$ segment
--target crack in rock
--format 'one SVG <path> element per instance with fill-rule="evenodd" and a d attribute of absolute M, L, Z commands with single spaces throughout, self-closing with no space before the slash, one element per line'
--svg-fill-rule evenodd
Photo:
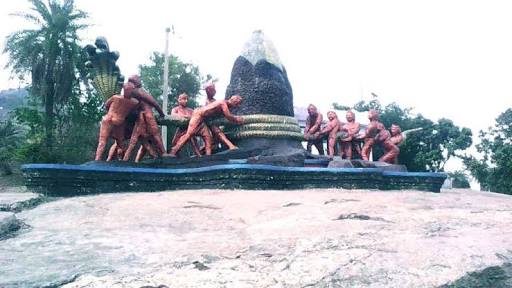
<path fill-rule="evenodd" d="M 222 208 L 211 205 L 204 205 L 197 204 L 193 205 L 187 205 L 182 207 L 185 208 L 194 208 L 207 209 L 218 210 Z"/>
<path fill-rule="evenodd" d="M 342 214 L 335 219 L 333 220 L 361 220 L 365 221 L 370 220 L 377 221 L 388 222 L 392 223 L 393 222 L 380 217 L 371 217 L 367 215 L 354 213 L 350 213 L 348 214 Z"/>
<path fill-rule="evenodd" d="M 287 204 L 286 204 L 281 207 L 289 207 L 301 205 L 301 203 L 292 202 Z"/>

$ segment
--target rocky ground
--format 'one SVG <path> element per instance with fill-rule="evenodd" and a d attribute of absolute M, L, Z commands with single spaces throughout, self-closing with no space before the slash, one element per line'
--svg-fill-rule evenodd
<path fill-rule="evenodd" d="M 40 199 L 31 206 L 7 211 L 19 221 L 19 228 L 0 239 L 0 287 L 289 287 L 512 287 L 512 196 L 466 190 L 444 190 L 441 194 L 412 191 L 318 190 L 293 191 L 234 191 L 212 190 L 151 193 L 111 194 L 60 199 Z M 10 194 L 5 192 L 0 194 L 0 202 Z"/>

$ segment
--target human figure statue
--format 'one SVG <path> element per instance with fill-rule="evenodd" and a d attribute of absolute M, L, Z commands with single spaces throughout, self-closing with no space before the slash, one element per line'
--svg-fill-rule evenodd
<path fill-rule="evenodd" d="M 135 160 L 136 163 L 140 161 L 144 155 L 147 150 L 153 159 L 158 159 L 158 154 L 154 148 L 148 133 L 147 130 L 147 125 L 142 114 L 137 109 L 136 114 L 136 119 L 135 123 L 131 125 L 128 123 L 126 123 L 125 128 L 125 139 L 130 139 L 128 147 L 127 146 L 126 151 L 121 148 L 115 142 L 111 147 L 108 156 L 107 161 L 110 161 L 114 158 L 118 160 L 128 161 L 131 157 L 131 155 L 138 141 L 140 140 L 142 144 L 137 155 L 142 152 L 142 157 L 136 157 Z"/>
<path fill-rule="evenodd" d="M 360 123 L 355 122 L 355 113 L 349 109 L 346 113 L 346 118 L 347 122 L 341 127 L 341 131 L 344 131 L 346 134 L 346 136 L 340 139 L 341 144 L 339 156 L 345 156 L 346 159 L 351 160 L 353 155 L 353 150 L 355 150 L 357 154 L 361 157 L 361 149 L 360 144 L 362 141 L 360 134 L 359 136 L 360 127 Z"/>
<path fill-rule="evenodd" d="M 193 113 L 193 109 L 188 107 L 187 108 L 188 100 L 188 95 L 185 93 L 183 93 L 178 96 L 178 106 L 174 107 L 171 111 L 171 115 L 174 116 L 191 119 Z M 175 145 L 179 139 L 181 137 L 186 134 L 186 129 L 181 127 L 177 127 L 173 139 L 171 143 L 171 148 Z M 195 137 L 192 137 L 190 140 L 191 145 L 194 152 L 197 156 L 201 156 L 201 154 Z M 199 133 L 204 138 L 204 133 L 209 134 L 209 132 L 205 125 L 202 126 L 205 126 L 199 129 Z"/>
<path fill-rule="evenodd" d="M 405 138 L 399 126 L 393 123 L 390 129 L 391 136 L 390 139 L 391 142 L 398 147 L 399 146 L 404 142 Z M 398 153 L 393 162 L 394 164 L 398 164 L 398 155 L 399 155 Z"/>
<path fill-rule="evenodd" d="M 329 121 L 322 129 L 314 134 L 316 139 L 321 139 L 325 136 L 328 135 L 328 155 L 330 156 L 334 156 L 337 136 L 337 134 L 340 128 L 340 122 L 338 119 L 337 115 L 334 111 L 330 111 L 327 113 L 327 117 Z"/>
<path fill-rule="evenodd" d="M 135 112 L 138 107 L 139 109 L 140 102 L 133 97 L 134 93 L 135 87 L 132 83 L 125 83 L 123 86 L 123 95 L 114 95 L 108 99 L 105 105 L 107 112 L 103 117 L 101 122 L 99 139 L 95 157 L 96 162 L 100 160 L 108 140 L 111 136 L 115 141 L 117 146 L 115 149 L 119 149 L 124 150 L 124 146 L 126 117 L 131 113 Z"/>
<path fill-rule="evenodd" d="M 210 82 L 206 85 L 205 90 L 207 96 L 205 105 L 207 105 L 217 100 L 214 98 L 216 94 L 216 90 L 215 85 L 213 82 Z"/>
<path fill-rule="evenodd" d="M 166 153 L 160 133 L 156 119 L 151 108 L 155 108 L 161 117 L 164 117 L 165 115 L 162 109 L 152 96 L 142 88 L 140 77 L 137 75 L 133 75 L 129 77 L 128 82 L 134 84 L 135 88 L 133 97 L 137 99 L 141 102 L 140 114 L 142 114 L 143 119 L 146 124 L 148 133 L 152 143 L 156 146 L 157 151 L 164 157 Z"/>
<path fill-rule="evenodd" d="M 172 148 L 168 156 L 175 157 L 177 153 L 189 139 L 195 135 L 204 123 L 206 119 L 215 117 L 224 116 L 227 120 L 236 124 L 243 124 L 243 117 L 231 115 L 230 108 L 236 107 L 240 105 L 242 100 L 242 97 L 238 95 L 234 95 L 228 100 L 217 100 L 205 106 L 195 109 L 192 114 L 186 133 L 182 136 Z M 205 155 L 211 155 L 212 151 L 211 146 L 206 145 L 205 150 Z M 228 149 L 237 149 L 237 147 L 233 145 Z M 211 135 L 209 140 L 205 138 L 206 142 L 211 141 Z"/>
<path fill-rule="evenodd" d="M 225 134 L 218 126 L 214 125 L 208 125 L 213 137 L 212 141 L 212 147 L 217 147 L 219 142 L 227 147 L 231 150 L 236 148 L 236 146 L 229 140 Z M 206 93 L 207 97 L 205 102 L 205 106 L 212 103 L 216 101 L 215 98 L 214 98 L 216 94 L 216 90 L 214 82 L 212 81 L 213 82 L 209 82 L 205 88 Z"/>
<path fill-rule="evenodd" d="M 321 130 L 321 124 L 323 119 L 321 114 L 319 114 L 316 105 L 310 104 L 307 109 L 308 113 L 308 116 L 306 120 L 306 126 L 304 132 L 304 138 L 307 142 L 307 151 L 311 153 L 313 144 L 318 151 L 319 155 L 324 155 L 323 142 L 322 138 L 317 138 L 313 135 Z"/>
<path fill-rule="evenodd" d="M 379 115 L 377 111 L 373 109 L 369 111 L 368 117 L 370 121 L 367 127 L 365 134 L 365 142 L 362 151 L 362 160 L 369 160 L 369 155 L 372 148 L 375 144 L 379 144 L 383 147 L 384 151 L 384 155 L 378 159 L 379 161 L 394 164 L 395 158 L 398 156 L 399 152 L 398 146 L 394 144 L 391 140 L 391 134 L 386 130 L 384 126 L 379 120 Z"/>

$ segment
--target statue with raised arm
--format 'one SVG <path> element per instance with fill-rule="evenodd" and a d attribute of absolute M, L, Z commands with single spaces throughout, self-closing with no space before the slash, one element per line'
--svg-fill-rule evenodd
<path fill-rule="evenodd" d="M 311 153 L 312 149 L 312 146 L 315 146 L 318 151 L 320 155 L 324 155 L 323 142 L 322 138 L 318 139 L 313 135 L 321 130 L 321 124 L 323 119 L 321 114 L 318 111 L 316 105 L 310 104 L 307 109 L 308 113 L 308 116 L 306 120 L 306 124 L 304 132 L 304 138 L 307 142 L 307 151 Z"/>
<path fill-rule="evenodd" d="M 172 148 L 168 156 L 174 157 L 187 141 L 196 134 L 204 123 L 206 119 L 224 116 L 229 121 L 236 124 L 243 124 L 243 117 L 232 115 L 229 109 L 239 106 L 242 100 L 242 97 L 238 95 L 234 95 L 228 100 L 217 100 L 207 105 L 194 110 L 190 119 L 186 133 L 182 136 Z M 205 155 L 211 155 L 212 151 L 211 147 L 206 147 Z M 230 149 L 236 149 L 237 147 L 233 145 Z"/>
<path fill-rule="evenodd" d="M 340 122 L 338 119 L 337 114 L 333 111 L 328 111 L 327 115 L 329 122 L 319 131 L 315 133 L 315 138 L 320 139 L 327 135 L 328 137 L 328 155 L 330 156 L 334 156 L 337 136 L 337 134 L 340 128 Z"/>
<path fill-rule="evenodd" d="M 353 157 L 353 150 L 355 150 L 357 154 L 361 157 L 361 149 L 360 144 L 363 140 L 359 132 L 361 127 L 359 122 L 355 122 L 355 113 L 349 109 L 346 113 L 346 117 L 347 123 L 341 127 L 341 131 L 345 132 L 344 136 L 340 140 L 341 144 L 339 156 L 345 156 L 346 159 L 351 160 Z"/>
<path fill-rule="evenodd" d="M 111 136 L 115 141 L 116 148 L 114 148 L 117 153 L 118 148 L 121 154 L 124 149 L 124 144 L 126 129 L 126 119 L 129 114 L 134 112 L 139 108 L 140 102 L 136 99 L 133 96 L 135 88 L 132 83 L 127 83 L 123 85 L 123 95 L 114 95 L 108 99 L 105 105 L 107 112 L 103 117 L 101 122 L 99 139 L 95 159 L 97 161 L 101 160 L 101 158 L 108 140 Z"/>

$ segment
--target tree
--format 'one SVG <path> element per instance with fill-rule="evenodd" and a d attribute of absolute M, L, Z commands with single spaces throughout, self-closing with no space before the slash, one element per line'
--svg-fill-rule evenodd
<path fill-rule="evenodd" d="M 384 107 L 380 102 L 377 95 L 373 94 L 373 99 L 370 101 L 361 101 L 349 108 L 362 112 L 374 109 L 380 111 L 380 121 L 388 128 L 393 124 L 399 125 L 403 131 L 421 127 L 422 130 L 409 134 L 406 141 L 400 147 L 399 163 L 403 164 L 411 171 L 444 171 L 444 166 L 451 157 L 458 157 L 462 156 L 459 152 L 468 148 L 472 143 L 472 133 L 470 129 L 457 127 L 450 119 L 441 119 L 435 122 L 420 115 L 412 115 L 412 108 L 403 108 L 394 102 Z M 377 147 L 373 153 L 376 160 L 382 152 Z M 345 106 L 334 103 L 333 105 L 334 109 Z"/>
<path fill-rule="evenodd" d="M 34 24 L 36 28 L 23 30 L 12 33 L 7 38 L 3 53 L 9 53 L 9 58 L 6 68 L 12 68 L 13 72 L 21 76 L 30 75 L 31 79 L 30 93 L 41 101 L 44 106 L 43 123 L 45 143 L 47 150 L 51 150 L 54 144 L 54 135 L 56 111 L 59 105 L 64 103 L 73 95 L 73 91 L 78 85 L 79 74 L 85 72 L 77 70 L 82 59 L 81 48 L 77 42 L 79 39 L 77 33 L 88 26 L 79 22 L 87 18 L 87 14 L 75 8 L 73 0 L 66 0 L 61 4 L 55 0 L 50 0 L 46 3 L 41 0 L 28 0 L 32 5 L 32 13 L 18 13 L 13 15 L 19 16 Z"/>
<path fill-rule="evenodd" d="M 4 174 L 8 175 L 12 174 L 11 166 L 11 162 L 14 157 L 17 146 L 18 148 L 18 143 L 20 135 L 19 129 L 14 125 L 12 121 L 7 121 L 3 122 L 0 122 L 0 171 Z"/>
<path fill-rule="evenodd" d="M 184 63 L 177 57 L 171 55 L 169 59 L 169 82 L 171 83 L 170 92 L 168 96 L 170 107 L 177 105 L 177 96 L 182 93 L 187 93 L 189 96 L 189 104 L 192 108 L 197 106 L 196 99 L 201 87 L 201 78 L 198 67 L 190 63 Z M 163 92 L 162 88 L 163 78 L 164 55 L 162 53 L 154 52 L 150 58 L 150 64 L 146 65 L 139 65 L 140 74 L 143 85 L 153 97 L 158 98 Z"/>
<path fill-rule="evenodd" d="M 482 158 L 478 159 L 473 156 L 468 156 L 464 157 L 464 163 L 467 168 L 480 184 L 482 190 L 486 190 L 508 194 L 512 194 L 512 109 L 509 108 L 497 117 L 495 127 L 489 127 L 489 131 L 480 131 L 479 136 L 481 142 L 475 146 L 477 151 L 482 154 Z"/>

